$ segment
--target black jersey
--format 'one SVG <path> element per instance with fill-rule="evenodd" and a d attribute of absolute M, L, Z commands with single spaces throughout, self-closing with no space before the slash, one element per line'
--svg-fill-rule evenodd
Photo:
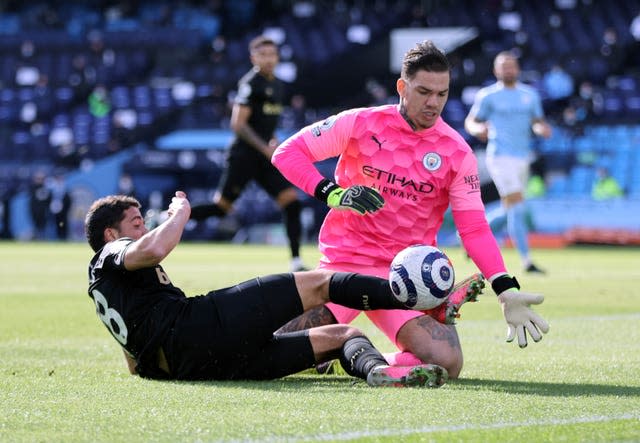
<path fill-rule="evenodd" d="M 233 286 L 212 291 L 204 295 L 188 297 L 178 288 L 173 285 L 160 265 L 133 271 L 126 270 L 123 261 L 126 250 L 134 241 L 129 238 L 121 238 L 108 244 L 94 255 L 89 266 L 89 295 L 94 300 L 97 314 L 112 335 L 137 362 L 136 370 L 141 377 L 164 379 L 270 379 L 294 373 L 312 366 L 315 361 L 312 347 L 306 331 L 274 338 L 273 332 L 304 311 L 293 274 L 282 274 L 252 279 Z M 158 352 L 161 347 L 164 352 L 170 373 L 160 370 L 158 363 Z"/>
<path fill-rule="evenodd" d="M 251 114 L 248 121 L 248 125 L 261 137 L 267 141 L 271 139 L 278 124 L 283 108 L 284 91 L 283 82 L 276 78 L 270 80 L 259 73 L 256 69 L 252 69 L 239 80 L 238 85 L 238 91 L 234 103 L 251 107 Z M 235 145 L 240 144 L 247 145 L 237 138 L 234 142 Z"/>
<path fill-rule="evenodd" d="M 187 298 L 181 290 L 173 285 L 160 265 L 133 271 L 126 270 L 123 262 L 125 251 L 134 240 L 128 238 L 122 238 L 107 244 L 95 254 L 89 265 L 89 295 L 95 302 L 97 315 L 114 337 L 138 363 L 137 370 L 141 376 L 158 377 L 157 357 L 159 345 L 166 337 L 178 316 L 185 306 Z"/>

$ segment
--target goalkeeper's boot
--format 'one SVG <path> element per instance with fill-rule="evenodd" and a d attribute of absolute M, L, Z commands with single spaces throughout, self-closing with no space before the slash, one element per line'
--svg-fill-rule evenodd
<path fill-rule="evenodd" d="M 455 324 L 457 318 L 460 318 L 460 309 L 463 304 L 469 302 L 476 302 L 478 297 L 482 292 L 485 286 L 484 276 L 480 273 L 476 273 L 455 285 L 446 301 L 437 307 L 432 309 L 423 311 L 426 314 L 432 317 L 441 323 L 448 324 Z"/>
<path fill-rule="evenodd" d="M 422 364 L 414 366 L 391 366 L 383 365 L 373 368 L 369 373 L 367 377 L 367 384 L 375 387 L 380 386 L 403 387 L 421 387 L 438 388 L 446 383 L 448 376 L 446 369 L 440 366 L 431 364 Z"/>

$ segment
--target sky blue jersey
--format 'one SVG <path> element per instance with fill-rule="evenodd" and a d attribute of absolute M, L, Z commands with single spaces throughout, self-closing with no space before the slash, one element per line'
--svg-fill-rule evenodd
<path fill-rule="evenodd" d="M 531 125 L 534 119 L 543 118 L 544 114 L 540 97 L 536 90 L 529 86 L 518 82 L 514 88 L 505 88 L 502 82 L 497 82 L 478 91 L 471 112 L 479 121 L 489 121 L 489 129 L 487 149 L 487 155 L 508 155 L 521 158 L 531 157 L 532 132 Z"/>

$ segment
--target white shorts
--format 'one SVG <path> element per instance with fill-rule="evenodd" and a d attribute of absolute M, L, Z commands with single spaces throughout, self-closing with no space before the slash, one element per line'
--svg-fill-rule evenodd
<path fill-rule="evenodd" d="M 529 176 L 529 170 L 530 164 L 529 160 L 517 157 L 507 156 L 488 156 L 486 159 L 486 167 L 495 185 L 500 196 L 504 197 L 511 194 L 518 193 L 524 194 Z"/>

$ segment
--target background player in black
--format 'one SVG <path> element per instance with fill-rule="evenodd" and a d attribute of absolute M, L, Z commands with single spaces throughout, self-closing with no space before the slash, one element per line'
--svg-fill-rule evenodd
<path fill-rule="evenodd" d="M 440 387 L 447 379 L 447 371 L 436 365 L 399 366 L 390 367 L 361 331 L 349 325 L 328 325 L 275 336 L 273 332 L 305 311 L 331 301 L 359 309 L 397 309 L 403 307 L 392 294 L 387 280 L 369 276 L 320 270 L 274 275 L 253 279 L 228 288 L 212 291 L 203 296 L 188 297 L 172 283 L 160 263 L 178 244 L 191 212 L 190 204 L 183 192 L 177 191 L 167 211 L 168 219 L 150 232 L 146 229 L 137 199 L 123 195 L 109 196 L 96 200 L 89 209 L 85 221 L 85 228 L 89 244 L 96 253 L 89 265 L 89 294 L 95 303 L 98 316 L 123 348 L 130 371 L 144 377 L 166 379 L 271 379 L 295 373 L 321 362 L 338 357 L 348 374 L 367 380 L 370 385 L 421 386 Z"/>
<path fill-rule="evenodd" d="M 249 45 L 250 58 L 253 68 L 239 80 L 237 94 L 232 111 L 230 126 L 236 135 L 228 153 L 226 168 L 221 178 L 213 203 L 194 206 L 192 212 L 192 219 L 202 220 L 212 216 L 224 216 L 231 210 L 233 202 L 238 198 L 249 181 L 253 179 L 273 198 L 283 211 L 285 226 L 292 256 L 291 271 L 305 270 L 299 255 L 301 232 L 300 212 L 301 208 L 296 188 L 290 184 L 270 162 L 271 157 L 278 144 L 274 134 L 283 108 L 284 94 L 284 83 L 274 76 L 274 71 L 279 59 L 278 49 L 276 43 L 262 35 L 253 39 Z"/>

